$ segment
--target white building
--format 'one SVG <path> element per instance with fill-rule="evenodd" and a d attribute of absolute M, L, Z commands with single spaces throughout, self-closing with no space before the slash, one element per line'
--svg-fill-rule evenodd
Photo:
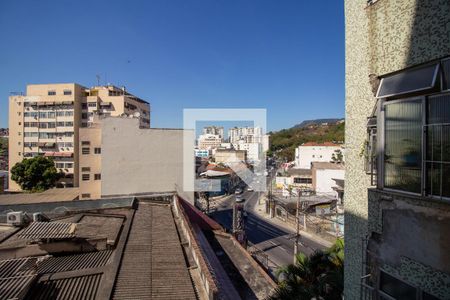
<path fill-rule="evenodd" d="M 262 128 L 260 127 L 235 127 L 230 129 L 229 130 L 228 134 L 229 138 L 229 142 L 234 144 L 240 141 L 244 142 L 245 143 L 263 143 L 263 137 Z"/>
<path fill-rule="evenodd" d="M 202 133 L 203 134 L 205 135 L 206 134 L 218 135 L 223 141 L 224 137 L 224 129 L 223 127 L 211 126 L 207 126 L 203 128 Z"/>
<path fill-rule="evenodd" d="M 338 196 L 335 188 L 336 186 L 336 180 L 344 180 L 345 173 L 345 169 L 344 164 L 340 163 L 320 162 L 312 162 L 312 182 L 313 188 L 317 194 L 327 194 L 331 195 Z"/>
<path fill-rule="evenodd" d="M 343 153 L 343 149 L 341 145 L 329 142 L 321 143 L 309 142 L 303 144 L 295 149 L 295 168 L 304 168 L 311 169 L 311 162 L 331 162 L 334 154 L 337 157 L 339 150 L 342 156 L 342 161 L 344 161 Z"/>
<path fill-rule="evenodd" d="M 222 143 L 222 139 L 219 135 L 209 134 L 203 134 L 199 136 L 198 141 L 198 149 L 207 150 L 214 149 L 220 147 L 221 143 Z"/>
<path fill-rule="evenodd" d="M 233 145 L 234 149 L 239 150 L 245 150 L 247 153 L 247 159 L 254 162 L 259 161 L 262 159 L 263 155 L 263 148 L 261 143 L 245 143 L 241 141 L 242 142 L 233 143 Z"/>

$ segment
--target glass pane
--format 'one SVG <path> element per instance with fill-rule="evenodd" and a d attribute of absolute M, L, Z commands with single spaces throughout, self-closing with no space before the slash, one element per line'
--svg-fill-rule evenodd
<path fill-rule="evenodd" d="M 428 99 L 428 110 L 427 108 L 428 118 L 427 123 L 430 124 L 446 123 L 450 123 L 450 94 L 440 94 L 442 95 L 430 96 Z"/>
<path fill-rule="evenodd" d="M 379 98 L 404 94 L 416 91 L 428 89 L 434 87 L 435 83 L 434 77 L 436 70 L 439 66 L 439 64 L 434 64 L 423 67 L 405 71 L 383 78 L 377 96 Z"/>
<path fill-rule="evenodd" d="M 447 90 L 450 89 L 450 59 L 448 59 L 442 62 L 442 71 L 443 75 L 444 83 L 443 89 Z"/>
<path fill-rule="evenodd" d="M 422 140 L 422 100 L 413 100 L 393 103 L 387 103 L 385 107 L 385 142 L 384 183 L 385 187 L 417 193 L 421 193 L 421 174 L 422 152 L 421 148 Z"/>
<path fill-rule="evenodd" d="M 400 280 L 381 271 L 380 274 L 380 290 L 394 298 L 398 300 L 403 300 L 403 299 L 407 300 L 416 299 L 416 288 L 415 288 Z"/>

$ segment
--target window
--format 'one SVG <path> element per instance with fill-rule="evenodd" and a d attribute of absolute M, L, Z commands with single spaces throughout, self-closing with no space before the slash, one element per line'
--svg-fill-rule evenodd
<path fill-rule="evenodd" d="M 24 127 L 30 127 L 30 122 L 24 122 Z"/>
<path fill-rule="evenodd" d="M 381 79 L 380 85 L 377 94 L 377 98 L 383 98 L 402 95 L 420 91 L 428 90 L 434 87 L 435 85 L 439 67 L 439 63 L 435 63 L 430 65 L 416 68 L 391 75 Z"/>
<path fill-rule="evenodd" d="M 37 132 L 25 132 L 24 135 L 24 137 L 38 137 L 39 135 L 39 133 Z"/>
<path fill-rule="evenodd" d="M 54 122 L 49 122 L 48 124 L 48 128 L 56 128 L 56 123 Z"/>
<path fill-rule="evenodd" d="M 90 148 L 82 148 L 82 154 L 86 155 L 89 154 L 90 154 Z"/>
<path fill-rule="evenodd" d="M 73 111 L 66 111 L 65 114 L 65 116 L 73 116 Z"/>
<path fill-rule="evenodd" d="M 381 100 L 381 111 L 385 130 L 377 132 L 375 125 L 368 128 L 368 132 L 374 134 L 384 145 L 383 153 L 379 155 L 382 177 L 379 181 L 383 187 L 418 194 L 424 196 L 443 198 L 450 198 L 450 92 L 445 92 L 447 85 L 446 81 L 450 75 L 449 59 L 441 62 L 440 73 L 437 65 L 428 65 L 415 75 L 417 77 L 423 76 L 428 78 L 429 85 L 433 85 L 435 81 L 443 84 L 438 84 L 431 90 L 425 89 L 419 97 L 418 93 L 425 85 L 425 79 L 412 76 L 410 72 L 398 73 L 396 78 L 401 82 L 393 84 L 389 88 L 391 92 L 395 86 L 402 91 L 415 90 L 414 96 L 405 98 L 385 98 Z M 441 93 L 435 90 L 440 87 Z M 433 79 L 429 79 L 433 73 Z M 383 90 L 380 86 L 379 92 Z"/>
<path fill-rule="evenodd" d="M 101 154 L 101 148 L 94 148 L 94 153 L 97 154 Z"/>
<path fill-rule="evenodd" d="M 87 119 L 88 118 L 88 114 L 86 113 L 82 113 L 81 116 L 82 119 Z"/>
<path fill-rule="evenodd" d="M 55 163 L 55 167 L 60 169 L 64 168 L 64 163 Z"/>
<path fill-rule="evenodd" d="M 65 126 L 68 127 L 73 127 L 73 122 L 65 122 Z"/>
<path fill-rule="evenodd" d="M 49 97 L 50 96 L 56 95 L 56 91 L 54 90 L 49 90 L 48 93 Z"/>
<path fill-rule="evenodd" d="M 90 167 L 82 167 L 81 171 L 84 172 L 90 172 Z"/>
<path fill-rule="evenodd" d="M 63 127 L 65 123 L 63 122 L 57 122 L 57 126 L 59 127 Z"/>
<path fill-rule="evenodd" d="M 47 123 L 43 122 L 39 123 L 39 128 L 41 128 L 46 129 L 47 127 Z"/>
<path fill-rule="evenodd" d="M 91 194 L 87 193 L 83 193 L 82 196 L 82 198 L 90 198 L 91 196 Z"/>
<path fill-rule="evenodd" d="M 90 179 L 90 174 L 82 174 L 82 180 L 85 181 L 89 181 Z"/>
<path fill-rule="evenodd" d="M 90 141 L 83 141 L 82 140 L 81 145 L 85 146 L 89 146 L 90 145 Z"/>
<path fill-rule="evenodd" d="M 389 296 L 399 300 L 405 300 L 416 299 L 417 289 L 404 282 L 380 270 L 380 292 L 381 296 Z"/>
<path fill-rule="evenodd" d="M 70 90 L 64 90 L 63 93 L 65 95 L 72 95 L 72 91 Z"/>
<path fill-rule="evenodd" d="M 94 174 L 94 180 L 101 180 L 101 174 Z"/>
<path fill-rule="evenodd" d="M 72 132 L 65 132 L 64 135 L 66 137 L 71 137 L 75 134 Z"/>
<path fill-rule="evenodd" d="M 295 177 L 294 179 L 294 183 L 301 184 L 312 184 L 312 178 L 303 178 Z"/>
<path fill-rule="evenodd" d="M 65 168 L 70 169 L 68 168 L 73 168 L 73 163 L 65 163 Z"/>
<path fill-rule="evenodd" d="M 56 116 L 55 112 L 48 112 L 47 115 L 48 118 L 55 118 L 55 114 Z"/>
<path fill-rule="evenodd" d="M 65 112 L 63 111 L 57 111 L 56 114 L 58 117 L 61 117 L 65 115 Z"/>
<path fill-rule="evenodd" d="M 384 187 L 416 193 L 421 193 L 421 179 L 422 151 L 421 147 L 422 123 L 422 102 L 420 98 L 412 100 L 389 103 L 385 105 L 385 144 L 384 167 Z"/>
<path fill-rule="evenodd" d="M 426 175 L 426 194 L 445 197 L 450 197 L 450 94 L 441 94 L 443 95 L 429 96 L 427 103 L 427 124 L 425 125 L 426 145 L 425 169 Z"/>
<path fill-rule="evenodd" d="M 87 103 L 81 103 L 82 110 L 83 109 L 87 109 L 88 108 Z"/>
<path fill-rule="evenodd" d="M 88 105 L 88 107 L 97 107 L 97 102 L 89 102 Z"/>
<path fill-rule="evenodd" d="M 65 145 L 65 147 L 73 147 L 73 143 L 71 142 L 66 142 Z"/>
<path fill-rule="evenodd" d="M 45 112 L 39 112 L 39 118 L 47 118 L 47 113 Z"/>
<path fill-rule="evenodd" d="M 81 122 L 81 127 L 84 128 L 88 127 L 88 123 L 84 122 L 82 124 Z"/>

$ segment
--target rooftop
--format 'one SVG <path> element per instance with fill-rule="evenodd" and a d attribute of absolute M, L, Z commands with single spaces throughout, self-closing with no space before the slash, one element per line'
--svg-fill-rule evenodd
<path fill-rule="evenodd" d="M 287 171 L 290 176 L 299 175 L 307 175 L 311 176 L 312 174 L 312 170 L 310 169 L 292 168 L 291 168 Z"/>
<path fill-rule="evenodd" d="M 336 147 L 340 147 L 341 145 L 336 143 L 330 142 L 319 143 L 317 142 L 307 142 L 305 143 L 304 143 L 300 146 L 319 146 Z"/>
<path fill-rule="evenodd" d="M 311 162 L 312 168 L 319 169 L 335 169 L 333 170 L 345 169 L 345 165 L 342 163 L 323 162 Z"/>
<path fill-rule="evenodd" d="M 0 195 L 0 205 L 11 205 L 20 204 L 39 203 L 52 202 L 71 201 L 77 199 L 79 194 L 79 188 L 66 188 L 62 189 L 58 188 L 53 188 L 40 193 L 18 193 L 4 194 Z"/>

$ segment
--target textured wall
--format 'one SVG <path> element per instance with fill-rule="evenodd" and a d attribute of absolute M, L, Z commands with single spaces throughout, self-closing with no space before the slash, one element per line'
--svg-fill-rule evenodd
<path fill-rule="evenodd" d="M 375 101 L 371 92 L 371 87 L 369 83 L 369 62 L 368 49 L 369 45 L 367 32 L 368 22 L 365 11 L 366 1 L 354 0 L 346 0 L 345 5 L 346 45 L 346 131 L 345 135 L 346 145 L 346 165 L 344 202 L 345 206 L 345 289 L 344 293 L 346 299 L 359 299 L 359 288 L 361 272 L 361 242 L 366 233 L 367 223 L 367 190 L 370 178 L 364 173 L 364 160 L 359 154 L 366 138 L 366 128 L 367 118 L 375 105 Z"/>
<path fill-rule="evenodd" d="M 367 233 L 368 205 L 367 189 L 369 185 L 369 176 L 364 174 L 363 160 L 360 156 L 361 150 L 366 137 L 366 127 L 367 117 L 371 114 L 375 101 L 369 81 L 369 74 L 381 75 L 400 70 L 413 65 L 446 56 L 450 54 L 450 0 L 380 0 L 369 6 L 366 0 L 345 0 L 346 48 L 346 158 L 345 225 L 346 258 L 345 263 L 345 299 L 360 299 L 359 288 L 362 264 L 361 249 L 361 239 Z M 370 203 L 371 215 L 369 223 L 372 228 L 381 230 L 381 213 L 377 204 Z"/>

